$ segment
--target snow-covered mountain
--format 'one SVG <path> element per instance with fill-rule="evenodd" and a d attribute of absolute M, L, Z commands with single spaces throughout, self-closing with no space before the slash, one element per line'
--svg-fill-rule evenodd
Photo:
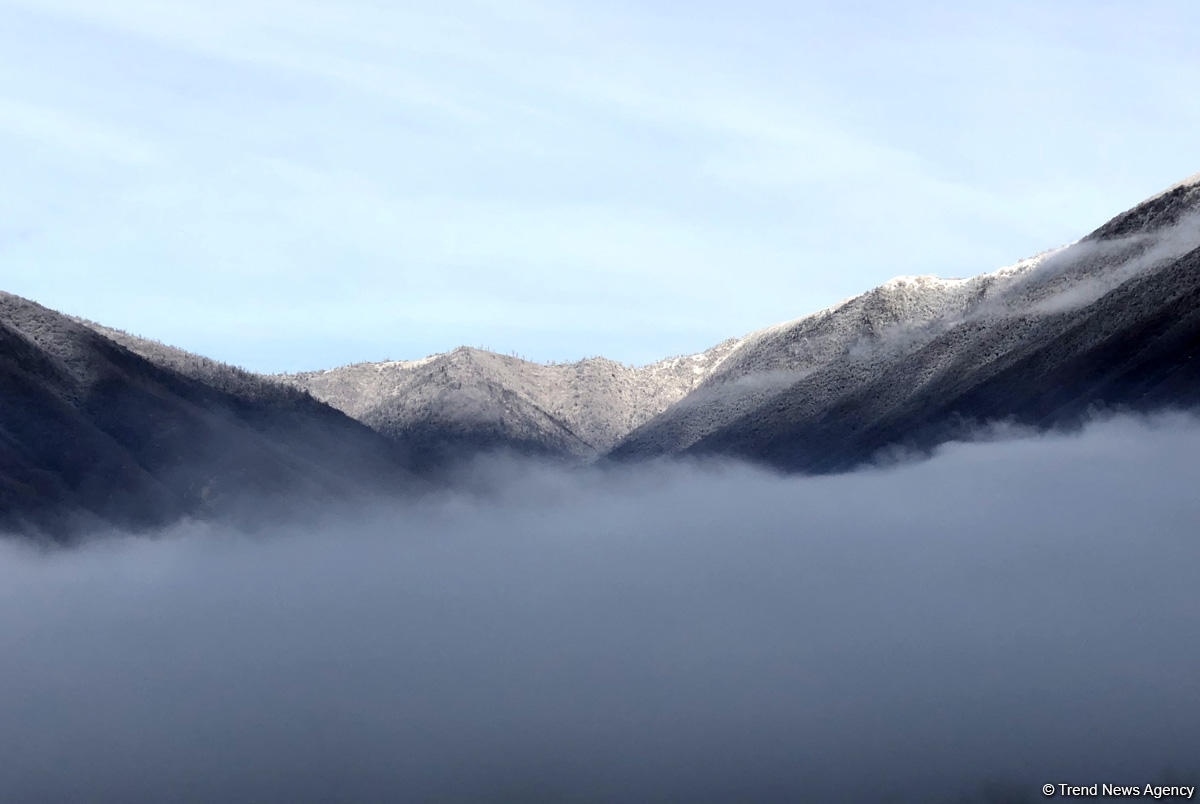
<path fill-rule="evenodd" d="M 925 276 L 896 278 L 871 291 L 805 317 L 757 331 L 735 342 L 728 357 L 686 398 L 633 431 L 622 440 L 616 455 L 673 453 L 686 449 L 700 439 L 744 415 L 749 414 L 785 389 L 836 364 L 854 363 L 867 370 L 924 344 L 950 324 L 993 299 L 1012 276 L 1028 270 L 1044 258 L 1038 257 L 987 275 L 964 280 Z M 835 395 L 842 389 L 837 384 L 827 387 L 828 394 Z"/>
<path fill-rule="evenodd" d="M 569 364 L 544 365 L 466 347 L 414 361 L 370 363 L 271 378 L 301 389 L 424 454 L 438 456 L 503 446 L 529 452 L 586 459 L 607 454 L 619 459 L 691 452 L 732 453 L 796 468 L 821 469 L 851 465 L 890 445 L 922 445 L 950 435 L 947 422 L 958 422 L 956 433 L 979 418 L 1030 418 L 1020 403 L 1024 379 L 1004 374 L 1013 387 L 994 391 L 1007 403 L 959 405 L 950 375 L 982 381 L 1040 346 L 1049 348 L 1071 328 L 1132 293 L 1145 293 L 1148 305 L 1170 305 L 1175 297 L 1150 281 L 1200 245 L 1200 174 L 1145 201 L 1075 243 L 973 278 L 901 277 L 828 309 L 723 342 L 704 352 L 635 368 L 597 357 Z M 1154 393 L 1132 400 L 1115 387 L 1098 396 L 1081 387 L 1077 397 L 1091 405 L 1151 405 Z M 1141 319 L 1111 314 L 1100 332 Z M 934 414 L 890 420 L 907 405 Z M 1042 411 L 1032 423 L 1053 424 L 1056 416 Z M 1183 293 L 1192 275 L 1182 268 L 1185 277 L 1174 288 Z M 875 435 L 845 436 L 845 427 Z M 799 437 L 812 448 L 791 443 Z M 947 396 L 930 396 L 937 387 Z"/>
<path fill-rule="evenodd" d="M 812 316 L 748 336 L 694 393 L 631 433 L 611 454 L 620 458 L 679 453 L 739 455 L 793 469 L 815 471 L 848 468 L 887 448 L 925 449 L 990 421 L 1005 420 L 1043 427 L 1074 424 L 1090 410 L 1106 407 L 1139 409 L 1195 405 L 1200 399 L 1200 250 L 1200 174 L 1123 213 L 1077 243 L 973 279 L 904 278 Z"/>
<path fill-rule="evenodd" d="M 730 340 L 700 354 L 671 358 L 637 368 L 602 358 L 591 358 L 572 363 L 540 364 L 468 347 L 414 361 L 357 364 L 318 372 L 276 376 L 278 380 L 296 386 L 387 435 L 432 454 L 502 446 L 528 452 L 589 458 L 606 452 L 630 431 L 685 397 L 725 359 L 736 342 Z"/>

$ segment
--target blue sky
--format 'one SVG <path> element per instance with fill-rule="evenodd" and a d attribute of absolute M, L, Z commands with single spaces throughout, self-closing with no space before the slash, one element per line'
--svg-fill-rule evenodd
<path fill-rule="evenodd" d="M 414 358 L 467 343 L 547 361 L 603 354 L 632 364 L 703 349 L 724 338 L 805 314 L 902 274 L 969 276 L 1078 238 L 1116 212 L 1200 169 L 1197 157 L 1200 5 L 1191 2 L 921 3 L 644 2 L 553 3 L 519 0 L 409 4 L 374 0 L 209 0 L 0 0 L 0 287 L 53 307 L 258 370 L 298 370 L 363 360 Z"/>

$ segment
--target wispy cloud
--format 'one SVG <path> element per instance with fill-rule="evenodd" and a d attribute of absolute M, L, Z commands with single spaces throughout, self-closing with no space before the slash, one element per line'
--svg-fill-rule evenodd
<path fill-rule="evenodd" d="M 115 163 L 122 166 L 146 166 L 162 160 L 163 154 L 157 144 L 134 131 L 124 130 L 97 119 L 79 115 L 65 109 L 25 102 L 9 98 L 0 98 L 0 137 L 17 141 L 11 145 L 23 150 L 31 148 L 40 150 L 49 149 L 67 153 L 74 157 Z"/>
<path fill-rule="evenodd" d="M 357 285 L 363 295 L 391 294 L 398 312 L 433 272 L 454 273 L 459 294 L 504 277 L 528 298 L 492 300 L 493 321 L 553 309 L 573 293 L 578 301 L 552 338 L 493 327 L 489 340 L 544 359 L 580 356 L 556 350 L 588 333 L 596 350 L 633 362 L 705 347 L 725 337 L 817 309 L 899 274 L 974 274 L 1078 236 L 1096 223 L 1079 204 L 1116 212 L 1085 170 L 1064 187 L 1032 170 L 1015 183 L 1010 166 L 1065 145 L 1035 117 L 978 139 L 995 165 L 964 169 L 958 132 L 995 113 L 979 98 L 1018 102 L 987 64 L 965 60 L 970 45 L 989 57 L 1008 41 L 1014 65 L 1037 64 L 1044 41 L 984 29 L 987 15 L 958 20 L 970 36 L 899 18 L 880 6 L 879 31 L 820 3 L 803 12 L 766 2 L 736 16 L 712 7 L 682 18 L 667 6 L 603 7 L 589 4 L 457 2 L 442 6 L 260 1 L 208 4 L 7 0 L 8 24 L 0 34 L 0 124 L 13 144 L 0 163 L 12 180 L 0 200 L 11 226 L 39 234 L 4 252 L 7 289 L 139 332 L 168 322 L 158 336 L 178 343 L 206 327 L 201 310 L 160 316 L 133 298 L 154 283 L 157 297 L 191 311 L 195 275 L 224 286 L 222 303 L 296 341 L 291 361 L 256 368 L 298 368 L 317 345 L 295 328 L 296 307 L 320 310 L 328 293 L 281 301 L 278 276 L 298 278 L 297 287 Z M 450 295 L 421 298 L 423 317 L 400 320 L 325 308 L 320 320 L 399 335 L 373 350 L 412 357 L 479 337 L 471 319 L 484 305 Z M 211 328 L 203 341 L 234 362 L 254 363 L 254 338 Z M 1051 89 L 1064 97 L 1101 51 L 1076 48 L 1050 60 L 1071 66 Z M 637 295 L 659 310 L 659 333 L 628 316 L 640 306 L 614 300 Z M 951 56 L 962 80 L 947 84 L 931 78 Z M 888 94 L 906 77 L 915 88 L 909 97 Z M 370 357 L 340 352 L 339 362 Z"/>

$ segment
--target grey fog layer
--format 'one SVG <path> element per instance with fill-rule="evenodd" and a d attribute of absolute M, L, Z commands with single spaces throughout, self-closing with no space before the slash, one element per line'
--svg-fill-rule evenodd
<path fill-rule="evenodd" d="M 1043 801 L 1042 784 L 1194 785 L 1200 781 L 1200 643 L 1197 639 L 1200 499 L 1195 483 L 1200 427 L 1194 419 L 1106 420 L 1074 436 L 1009 433 L 1001 442 L 948 445 L 929 461 L 815 477 L 762 472 L 736 462 L 677 462 L 610 472 L 507 459 L 477 465 L 471 490 L 445 490 L 413 500 L 330 505 L 304 525 L 265 527 L 253 536 L 212 522 L 172 526 L 151 539 L 106 533 L 75 549 L 39 550 L 25 542 L 0 541 L 0 800 L 18 802 L 688 802 L 994 804 Z"/>

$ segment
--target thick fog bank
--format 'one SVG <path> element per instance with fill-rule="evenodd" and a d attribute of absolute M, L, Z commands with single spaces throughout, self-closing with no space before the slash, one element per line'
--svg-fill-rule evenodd
<path fill-rule="evenodd" d="M 479 468 L 481 492 L 438 495 L 415 503 L 333 511 L 311 526 L 248 537 L 201 526 L 177 527 L 159 539 L 117 538 L 45 553 L 13 542 L 0 545 L 0 800 L 187 801 L 491 800 L 498 801 L 1037 801 L 1044 783 L 1196 784 L 1200 723 L 1200 493 L 1200 425 L 1188 418 L 1096 424 L 1082 434 L 950 446 L 929 462 L 823 478 L 777 477 L 739 466 L 651 464 L 617 472 L 565 472 L 514 463 Z"/>

